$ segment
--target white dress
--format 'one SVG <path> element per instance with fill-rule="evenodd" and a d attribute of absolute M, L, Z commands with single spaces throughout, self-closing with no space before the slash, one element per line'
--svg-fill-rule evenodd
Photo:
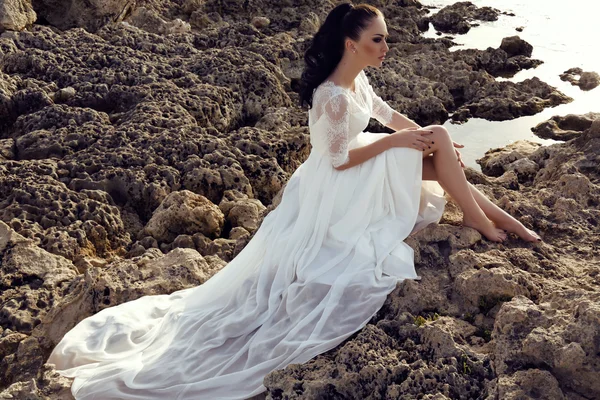
<path fill-rule="evenodd" d="M 263 378 L 269 372 L 292 363 L 302 363 L 336 346 L 365 325 L 383 304 L 388 294 L 404 279 L 420 279 L 415 272 L 412 249 L 403 241 L 410 233 L 440 219 L 445 203 L 442 189 L 436 182 L 422 181 L 422 152 L 408 148 L 391 148 L 359 165 L 340 171 L 332 168 L 347 162 L 349 149 L 376 141 L 387 134 L 363 132 L 372 116 L 384 124 L 390 123 L 393 110 L 374 93 L 365 74 L 361 72 L 355 81 L 355 93 L 326 81 L 315 90 L 309 120 L 312 150 L 307 160 L 294 172 L 285 188 L 280 205 L 267 216 L 253 238 L 238 256 L 204 284 L 164 295 L 150 295 L 103 310 L 79 322 L 57 345 L 48 360 L 64 376 L 75 377 L 71 390 L 76 399 L 171 399 L 245 399 L 264 391 Z"/>

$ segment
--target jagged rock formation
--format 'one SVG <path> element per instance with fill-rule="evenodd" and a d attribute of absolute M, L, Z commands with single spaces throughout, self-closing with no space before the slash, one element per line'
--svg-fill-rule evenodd
<path fill-rule="evenodd" d="M 421 281 L 405 281 L 389 296 L 385 305 L 366 328 L 337 348 L 302 365 L 295 365 L 267 375 L 268 399 L 330 397 L 351 398 L 416 398 L 435 391 L 440 399 L 461 398 L 528 398 L 577 399 L 598 397 L 600 393 L 595 377 L 599 372 L 597 337 L 600 333 L 599 245 L 600 199 L 598 152 L 600 141 L 600 119 L 596 121 L 576 139 L 547 147 L 524 144 L 488 154 L 481 166 L 523 160 L 536 164 L 538 171 L 513 189 L 504 189 L 502 177 L 515 172 L 508 168 L 498 179 L 469 170 L 469 178 L 510 212 L 543 234 L 544 244 L 526 244 L 513 239 L 502 245 L 484 243 L 476 231 L 452 226 L 460 221 L 451 203 L 440 226 L 430 226 L 408 240 L 416 251 L 416 261 Z"/>
<path fill-rule="evenodd" d="M 0 0 L 0 33 L 6 30 L 16 31 L 20 31 L 33 24 L 38 17 L 32 7 L 30 0 Z"/>
<path fill-rule="evenodd" d="M 527 42 L 523 40 L 518 36 L 511 36 L 503 39 L 501 43 L 500 49 L 504 50 L 507 54 L 509 58 L 510 57 L 521 55 L 528 57 L 532 56 L 533 47 Z"/>
<path fill-rule="evenodd" d="M 573 86 L 579 86 L 582 90 L 587 91 L 591 90 L 597 87 L 600 83 L 600 76 L 597 72 L 589 71 L 584 71 L 580 68 L 571 68 L 560 75 L 561 80 L 570 82 Z"/>
<path fill-rule="evenodd" d="M 32 0 L 33 6 L 39 17 L 51 25 L 63 30 L 77 27 L 81 27 L 93 32 L 109 22 L 115 22 L 123 20 L 124 17 L 128 15 L 136 4 L 135 0 L 71 0 L 67 1 L 59 0 Z"/>
<path fill-rule="evenodd" d="M 571 114 L 564 116 L 555 116 L 546 121 L 540 123 L 536 126 L 532 128 L 532 130 L 536 136 L 546 139 L 550 139 L 567 141 L 579 136 L 582 132 L 591 127 L 593 121 L 600 118 L 600 113 L 589 113 L 582 115 L 575 115 Z"/>
<path fill-rule="evenodd" d="M 0 351 L 1 397 L 69 399 L 69 382 L 44 363 L 52 347 L 76 322 L 102 309 L 149 294 L 167 293 L 201 284 L 242 250 L 265 216 L 276 207 L 286 180 L 310 153 L 306 111 L 298 109 L 296 87 L 302 70 L 304 49 L 333 3 L 322 1 L 276 3 L 214 0 L 74 2 L 69 11 L 42 0 L 32 3 L 39 19 L 29 31 L 3 33 L 0 40 Z M 514 239 L 503 245 L 486 243 L 475 230 L 459 228 L 460 215 L 451 202 L 440 226 L 432 226 L 410 239 L 422 281 L 401 283 L 369 326 L 340 346 L 304 365 L 272 373 L 266 380 L 270 398 L 316 397 L 349 392 L 363 396 L 420 396 L 435 390 L 445 397 L 527 396 L 544 384 L 544 396 L 598 396 L 596 385 L 578 382 L 598 372 L 595 344 L 597 308 L 596 272 L 598 240 L 598 122 L 595 115 L 554 120 L 559 129 L 576 132 L 567 143 L 546 147 L 524 142 L 487 154 L 482 161 L 483 174 L 467 169 L 468 177 L 497 202 L 544 236 L 545 244 L 527 245 Z M 451 41 L 421 38 L 428 23 L 428 10 L 415 0 L 373 3 L 383 11 L 391 34 L 387 61 L 382 69 L 367 71 L 374 89 L 394 107 L 422 124 L 441 123 L 452 113 L 457 122 L 473 117 L 509 119 L 569 101 L 568 97 L 535 78 L 520 83 L 496 82 L 494 78 L 537 66 L 525 42 L 509 37 L 499 49 L 448 51 Z M 481 20 L 496 13 L 463 5 Z M 384 131 L 375 121 L 366 129 Z"/>
<path fill-rule="evenodd" d="M 478 20 L 485 21 L 497 21 L 500 11 L 491 7 L 478 7 L 468 1 L 463 1 L 452 4 L 443 8 L 432 17 L 431 21 L 436 30 L 442 32 L 464 34 L 469 31 L 474 21 Z"/>

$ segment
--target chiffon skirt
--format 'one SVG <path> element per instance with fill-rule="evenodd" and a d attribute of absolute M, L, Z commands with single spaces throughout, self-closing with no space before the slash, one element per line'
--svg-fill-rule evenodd
<path fill-rule="evenodd" d="M 415 272 L 412 249 L 403 241 L 408 235 L 440 219 L 445 205 L 443 191 L 437 182 L 422 182 L 422 152 L 407 148 L 392 148 L 355 167 L 342 171 L 333 169 L 327 157 L 314 150 L 289 180 L 278 207 L 267 216 L 253 238 L 237 257 L 202 285 L 162 295 L 149 295 L 101 311 L 79 322 L 55 347 L 48 361 L 55 364 L 60 374 L 74 378 L 72 392 L 76 399 L 183 399 L 244 399 L 265 391 L 262 381 L 267 373 L 294 363 L 302 363 L 336 346 L 367 324 L 400 280 L 421 278 Z M 361 132 L 349 145 L 358 147 L 382 138 L 387 134 Z"/>

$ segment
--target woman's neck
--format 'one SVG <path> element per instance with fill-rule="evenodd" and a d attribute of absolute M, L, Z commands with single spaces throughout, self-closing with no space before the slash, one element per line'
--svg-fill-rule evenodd
<path fill-rule="evenodd" d="M 332 73 L 329 78 L 335 84 L 348 89 L 355 91 L 354 82 L 355 79 L 362 70 L 363 66 L 351 61 L 347 57 L 342 57 L 342 58 Z"/>

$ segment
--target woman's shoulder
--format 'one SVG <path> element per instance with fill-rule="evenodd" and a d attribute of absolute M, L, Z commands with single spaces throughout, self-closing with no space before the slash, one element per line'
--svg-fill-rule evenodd
<path fill-rule="evenodd" d="M 327 102 L 331 99 L 342 96 L 348 96 L 348 91 L 329 80 L 325 80 L 317 87 L 314 93 L 313 98 L 313 103 L 320 103 L 322 104 Z"/>

